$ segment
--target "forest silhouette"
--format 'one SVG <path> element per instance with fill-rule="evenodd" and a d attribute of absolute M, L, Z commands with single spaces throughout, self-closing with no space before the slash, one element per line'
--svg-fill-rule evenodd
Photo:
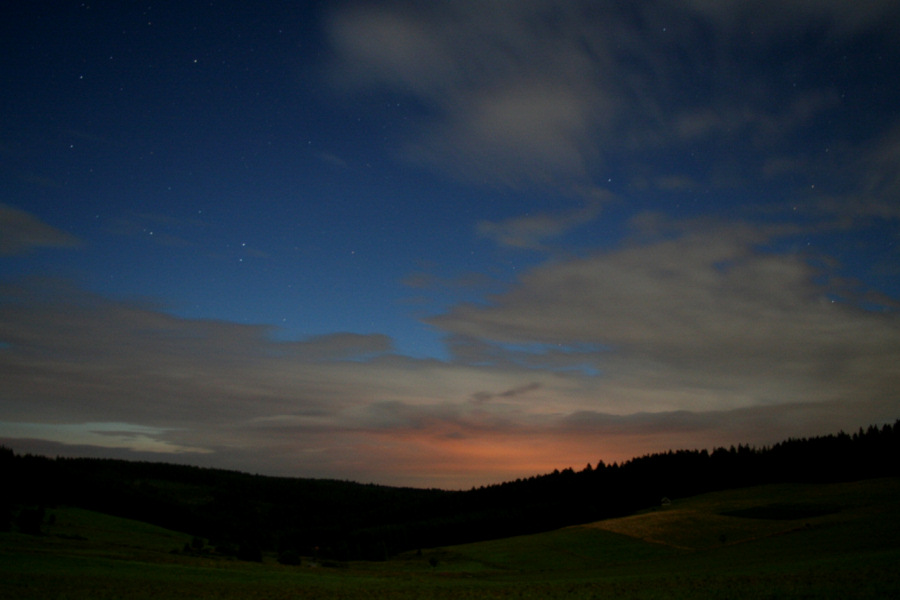
<path fill-rule="evenodd" d="M 258 561 L 264 552 L 275 552 L 286 564 L 300 555 L 325 560 L 385 560 L 399 552 L 527 534 L 634 513 L 674 499 L 715 491 L 771 483 L 829 483 L 900 475 L 900 419 L 894 423 L 819 437 L 789 439 L 768 447 L 735 446 L 705 450 L 676 450 L 645 455 L 620 463 L 588 465 L 578 471 L 572 468 L 463 491 L 405 488 L 322 479 L 270 477 L 225 470 L 169 464 L 105 459 L 67 458 L 20 455 L 5 447 L 0 448 L 0 472 L 8 485 L 0 506 L 0 528 L 41 535 L 41 520 L 46 510 L 57 506 L 72 506 L 152 523 L 195 536 L 195 541 L 183 550 Z"/>

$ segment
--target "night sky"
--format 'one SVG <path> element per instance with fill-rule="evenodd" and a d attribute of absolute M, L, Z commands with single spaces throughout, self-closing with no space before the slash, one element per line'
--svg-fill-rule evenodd
<path fill-rule="evenodd" d="M 18 2 L 1 10 L 0 75 L 0 443 L 21 452 L 182 462 L 269 474 L 460 489 L 675 448 L 708 448 L 846 431 L 900 419 L 900 3 L 896 0 L 483 1 L 475 2 Z"/>

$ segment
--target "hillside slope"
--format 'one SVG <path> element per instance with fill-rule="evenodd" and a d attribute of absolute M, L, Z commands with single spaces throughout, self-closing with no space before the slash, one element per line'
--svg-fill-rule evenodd
<path fill-rule="evenodd" d="M 602 592 L 639 597 L 697 597 L 702 589 L 704 597 L 720 597 L 884 598 L 900 593 L 900 501 L 900 477 L 830 484 L 778 484 L 716 492 L 681 500 L 630 516 L 605 520 L 546 533 L 445 548 L 436 551 L 437 568 L 456 575 L 484 576 L 518 582 L 531 582 L 534 589 L 547 589 L 549 595 L 564 582 L 576 597 L 602 596 Z"/>
<path fill-rule="evenodd" d="M 15 507 L 74 506 L 152 523 L 209 540 L 224 555 L 255 557 L 262 551 L 289 551 L 300 554 L 316 553 L 334 560 L 368 559 L 381 561 L 400 552 L 536 533 L 630 514 L 658 505 L 662 497 L 685 497 L 720 490 L 766 484 L 841 482 L 900 475 L 900 421 L 894 424 L 802 440 L 787 440 L 768 448 L 733 447 L 712 450 L 680 450 L 637 457 L 624 463 L 588 465 L 579 472 L 569 469 L 467 491 L 426 490 L 327 480 L 269 477 L 229 471 L 167 464 L 93 459 L 65 459 L 15 455 L 12 450 L 0 447 L 0 470 L 11 491 L 0 503 L 0 525 L 8 526 Z"/>
<path fill-rule="evenodd" d="M 193 597 L 293 599 L 370 597 L 383 599 L 534 598 L 886 598 L 900 595 L 900 502 L 900 477 L 842 483 L 766 485 L 684 498 L 636 515 L 523 536 L 408 553 L 390 561 L 323 564 L 308 555 L 298 567 L 278 564 L 270 553 L 257 564 L 185 550 L 192 537 L 141 523 L 73 508 L 51 509 L 42 536 L 0 532 L 0 597 L 28 599 L 64 597 L 74 600 L 125 597 L 137 600 Z"/>

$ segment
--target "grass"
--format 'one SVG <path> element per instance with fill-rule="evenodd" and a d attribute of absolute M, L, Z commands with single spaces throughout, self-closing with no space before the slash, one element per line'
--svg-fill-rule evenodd
<path fill-rule="evenodd" d="M 690 497 L 642 514 L 539 534 L 425 551 L 424 555 L 407 554 L 383 563 L 351 563 L 340 568 L 278 565 L 271 556 L 259 564 L 172 553 L 190 542 L 190 536 L 136 522 L 69 508 L 54 509 L 55 521 L 42 536 L 0 532 L 0 598 L 21 599 L 202 598 L 241 599 L 369 598 L 373 599 L 558 598 L 866 598 L 900 597 L 900 480 L 892 478 L 842 484 L 765 486 Z"/>

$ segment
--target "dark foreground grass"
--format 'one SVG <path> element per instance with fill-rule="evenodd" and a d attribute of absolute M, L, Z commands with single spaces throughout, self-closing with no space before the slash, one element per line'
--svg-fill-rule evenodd
<path fill-rule="evenodd" d="M 369 599 L 566 598 L 900 598 L 900 479 L 882 479 L 848 484 L 769 486 L 711 494 L 681 501 L 644 514 L 541 534 L 426 551 L 423 556 L 410 554 L 382 563 L 352 563 L 339 567 L 283 566 L 269 557 L 261 564 L 176 554 L 190 537 L 143 524 L 72 509 L 53 510 L 56 521 L 44 536 L 0 533 L 0 599 L 139 599 L 195 598 L 248 599 L 365 598 Z"/>

